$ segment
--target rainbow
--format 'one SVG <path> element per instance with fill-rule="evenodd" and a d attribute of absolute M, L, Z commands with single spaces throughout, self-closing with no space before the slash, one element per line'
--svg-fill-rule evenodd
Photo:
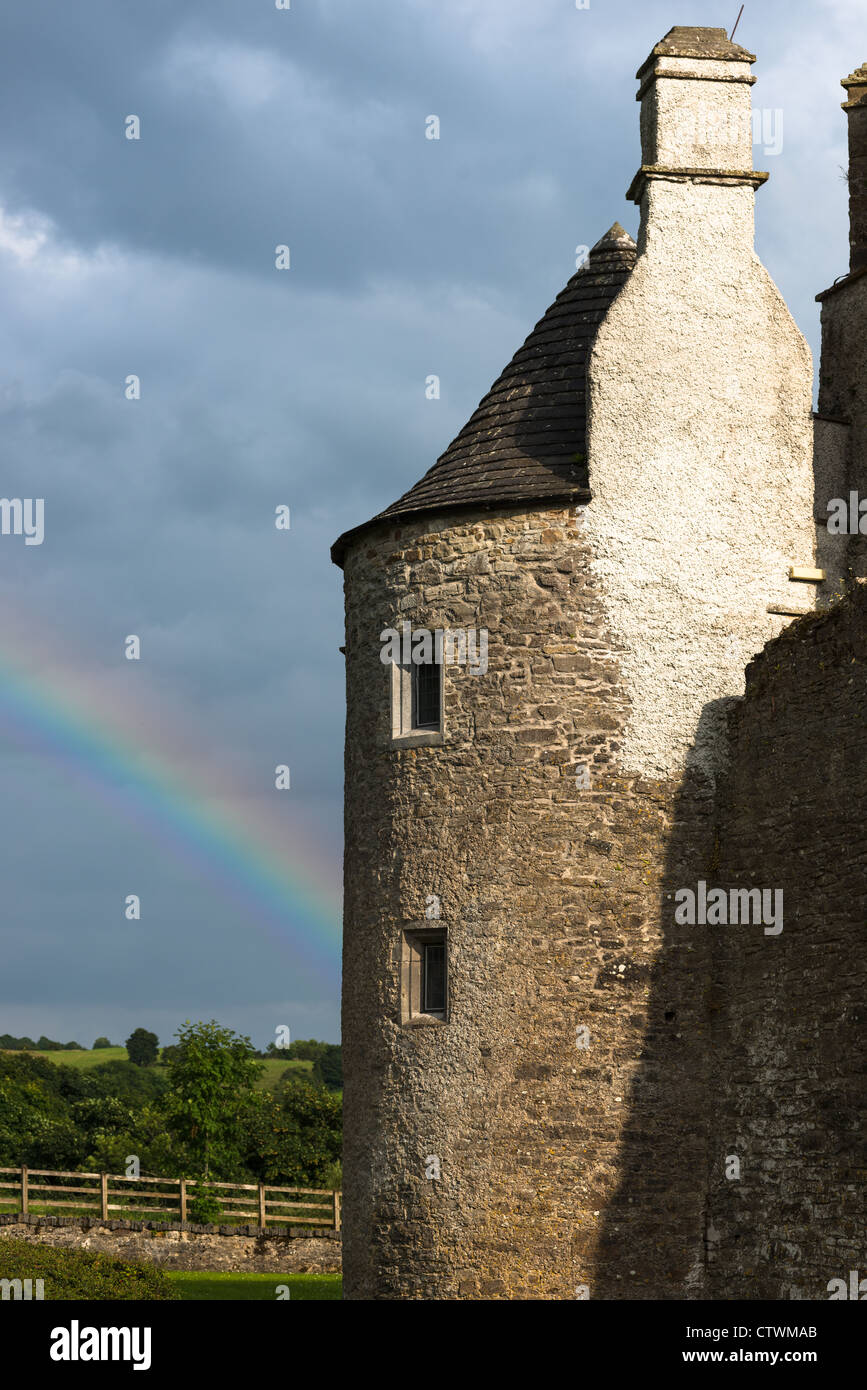
<path fill-rule="evenodd" d="M 218 885 L 294 960 L 313 968 L 333 989 L 339 957 L 341 906 L 341 869 L 336 849 L 323 843 L 290 805 L 293 792 L 273 790 L 273 768 L 262 792 L 251 793 L 248 772 L 221 748 L 218 757 L 186 716 L 150 690 L 140 665 L 120 657 L 117 669 L 88 666 L 40 622 L 26 628 L 18 615 L 5 613 L 0 624 L 0 726 L 18 746 L 41 752 L 85 782 L 95 794 L 198 873 L 207 875 L 207 887 Z"/>

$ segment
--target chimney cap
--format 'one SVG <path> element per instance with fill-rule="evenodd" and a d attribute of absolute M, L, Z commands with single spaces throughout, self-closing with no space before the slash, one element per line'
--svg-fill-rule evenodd
<path fill-rule="evenodd" d="M 867 105 L 867 63 L 863 63 L 861 67 L 856 69 L 847 77 L 841 80 L 841 84 L 847 91 L 848 101 L 842 104 L 844 110 L 848 108 Z"/>
<path fill-rule="evenodd" d="M 674 26 L 653 49 L 636 74 L 639 79 L 657 57 L 682 57 L 724 61 L 742 61 L 752 63 L 756 61 L 755 55 L 729 40 L 725 28 Z"/>

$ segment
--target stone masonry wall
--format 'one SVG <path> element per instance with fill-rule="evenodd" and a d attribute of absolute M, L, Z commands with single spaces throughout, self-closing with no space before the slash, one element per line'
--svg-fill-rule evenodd
<path fill-rule="evenodd" d="M 822 354 L 818 405 L 820 413 L 849 423 L 847 473 L 842 490 L 835 490 L 834 496 L 848 498 L 850 489 L 856 491 L 861 499 L 867 497 L 867 337 L 863 328 L 867 320 L 867 275 L 862 274 L 821 294 Z M 837 537 L 824 542 L 826 549 L 846 557 L 836 563 L 841 572 L 849 565 L 857 576 L 867 576 L 867 537 L 859 533 L 850 537 Z M 818 498 L 821 522 L 827 524 L 829 496 Z"/>
<path fill-rule="evenodd" d="M 171 1269 L 207 1271 L 276 1273 L 339 1272 L 341 1265 L 341 1244 L 337 1232 L 324 1232 L 311 1237 L 308 1228 L 291 1228 L 294 1234 L 245 1228 L 222 1234 L 209 1233 L 207 1227 L 189 1230 L 190 1223 L 158 1223 L 115 1220 L 58 1218 L 16 1213 L 0 1216 L 0 1239 L 27 1241 L 62 1249 L 88 1250 L 120 1258 L 153 1263 Z"/>
<path fill-rule="evenodd" d="M 715 1107 L 711 1197 L 709 1296 L 721 1299 L 826 1299 L 829 1280 L 867 1272 L 867 1226 L 864 1203 L 867 1150 L 863 1127 L 867 1106 L 867 749 L 867 592 L 859 585 L 851 597 L 823 614 L 795 622 L 749 666 L 746 698 L 736 706 L 731 719 L 732 762 L 720 809 L 718 882 L 722 885 L 764 885 L 784 890 L 784 927 L 780 936 L 767 936 L 756 926 L 716 928 L 712 1025 Z M 724 1177 L 726 1155 L 740 1158 L 740 1180 Z"/>
<path fill-rule="evenodd" d="M 628 705 L 620 674 L 618 644 L 606 625 L 587 539 L 572 507 L 545 510 L 458 512 L 368 533 L 352 546 L 346 560 L 347 753 L 343 1035 L 345 1068 L 344 1271 L 347 1298 L 576 1298 L 684 1297 L 701 1293 L 708 1144 L 706 942 L 671 927 L 671 892 L 707 868 L 711 851 L 709 786 L 622 775 L 617 762 Z M 392 744 L 389 671 L 380 660 L 380 632 L 408 618 L 415 627 L 485 627 L 490 634 L 487 675 L 446 666 L 443 746 L 402 748 Z M 426 895 L 439 894 L 449 939 L 450 1021 L 414 1027 L 400 1022 L 400 952 L 403 931 L 423 925 Z M 590 787 L 576 785 L 576 764 L 589 765 Z M 426 1178 L 426 1159 L 440 1159 L 440 1181 Z M 578 1027 L 589 1029 L 589 1047 L 577 1047 Z"/>

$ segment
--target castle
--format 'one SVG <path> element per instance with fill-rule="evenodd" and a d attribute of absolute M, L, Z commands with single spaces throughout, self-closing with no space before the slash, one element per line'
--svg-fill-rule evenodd
<path fill-rule="evenodd" d="M 864 1216 L 867 956 L 867 722 L 867 567 L 855 493 L 867 497 L 867 65 L 844 79 L 850 148 L 851 269 L 823 293 L 819 412 L 813 415 L 811 353 L 754 249 L 754 197 L 767 175 L 752 168 L 751 54 L 714 27 L 671 29 L 638 70 L 642 161 L 628 194 L 641 210 L 637 245 L 615 222 L 548 310 L 444 455 L 396 504 L 337 540 L 331 556 L 345 570 L 347 715 L 343 1040 L 345 1065 L 344 1256 L 346 1297 L 397 1299 L 825 1299 L 829 1282 L 867 1265 Z M 856 525 L 828 527 L 829 508 L 843 498 Z M 468 658 L 485 634 L 485 666 Z"/>

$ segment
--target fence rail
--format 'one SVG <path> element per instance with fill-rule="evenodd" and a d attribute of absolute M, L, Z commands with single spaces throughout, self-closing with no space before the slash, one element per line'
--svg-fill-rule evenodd
<path fill-rule="evenodd" d="M 12 1177 L 12 1181 L 0 1180 L 0 1189 L 18 1195 L 0 1196 L 0 1210 L 12 1207 L 24 1214 L 33 1212 L 35 1207 L 72 1208 L 83 1211 L 97 1211 L 102 1219 L 109 1219 L 111 1213 L 136 1212 L 152 1215 L 168 1215 L 183 1222 L 188 1221 L 188 1178 L 144 1177 L 134 1178 L 122 1175 L 22 1168 L 0 1168 L 0 1178 Z M 317 1226 L 339 1231 L 341 1227 L 341 1192 L 334 1190 L 297 1188 L 261 1184 L 214 1182 L 200 1183 L 192 1183 L 196 1192 L 206 1192 L 216 1197 L 222 1208 L 234 1208 L 225 1214 L 236 1219 L 246 1213 L 261 1230 L 280 1224 Z M 81 1200 L 58 1200 L 55 1194 L 85 1194 Z M 40 1179 L 74 1179 L 77 1184 L 44 1182 Z M 251 1196 L 221 1195 L 223 1191 L 235 1194 L 250 1192 Z M 151 1205 L 153 1201 L 169 1202 L 171 1205 Z M 296 1200 L 319 1197 L 320 1201 Z M 155 1184 L 158 1190 L 146 1190 Z"/>

